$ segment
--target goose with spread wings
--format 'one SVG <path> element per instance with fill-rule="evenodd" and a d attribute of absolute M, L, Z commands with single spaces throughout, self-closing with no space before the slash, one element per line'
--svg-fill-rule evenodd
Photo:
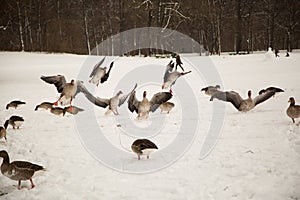
<path fill-rule="evenodd" d="M 101 66 L 103 63 L 105 59 L 105 56 L 102 60 L 95 65 L 90 75 L 90 78 L 89 83 L 96 84 L 96 86 L 98 86 L 100 81 L 100 83 L 104 83 L 108 78 L 111 70 L 114 64 L 114 62 L 111 62 L 108 72 L 107 70 L 106 72 L 107 68 L 108 67 L 104 67 L 102 68 Z"/>
<path fill-rule="evenodd" d="M 143 117 L 148 118 L 150 110 L 152 112 L 156 111 L 156 110 L 162 103 L 166 102 L 170 99 L 171 99 L 173 95 L 169 92 L 161 92 L 154 94 L 150 101 L 147 98 L 147 93 L 145 90 L 143 93 L 143 97 L 142 101 L 138 101 L 136 97 L 136 91 L 133 91 L 128 100 L 128 107 L 131 112 L 135 112 L 138 113 L 138 117 L 136 118 L 140 119 Z"/>
<path fill-rule="evenodd" d="M 214 97 L 222 101 L 226 101 L 232 103 L 234 107 L 238 110 L 242 112 L 246 112 L 251 110 L 257 105 L 267 100 L 279 92 L 283 92 L 283 90 L 282 89 L 273 87 L 274 88 L 266 88 L 264 92 L 257 96 L 256 96 L 253 100 L 251 96 L 252 94 L 251 90 L 248 91 L 248 98 L 246 99 L 242 99 L 242 98 L 237 92 L 233 91 L 225 91 L 227 92 L 218 91 L 212 94 L 210 101 L 213 101 Z"/>
<path fill-rule="evenodd" d="M 184 72 L 179 72 L 175 70 L 176 71 L 173 71 L 174 65 L 175 64 L 171 61 L 170 61 L 166 68 L 164 76 L 164 82 L 162 86 L 162 89 L 169 88 L 170 88 L 170 93 L 172 93 L 172 87 L 175 83 L 178 78 L 191 72 L 192 71 Z"/>
<path fill-rule="evenodd" d="M 67 83 L 65 77 L 62 75 L 55 75 L 53 76 L 41 76 L 41 79 L 47 83 L 52 84 L 54 84 L 57 90 L 60 94 L 60 95 L 59 99 L 55 102 L 54 103 L 55 106 L 58 106 L 58 102 L 59 102 L 63 105 L 67 104 L 64 102 L 66 101 L 69 102 L 70 102 L 70 106 L 71 106 L 73 98 L 80 92 L 80 87 L 77 86 L 82 84 L 82 81 L 76 80 L 78 81 L 73 80 L 72 79 L 70 83 Z M 63 97 L 65 101 L 62 100 Z"/>
<path fill-rule="evenodd" d="M 91 94 L 86 88 L 84 85 L 82 85 L 80 86 L 81 90 L 89 101 L 96 105 L 100 107 L 105 108 L 108 106 L 109 106 L 108 110 L 113 112 L 115 115 L 119 115 L 118 109 L 117 108 L 121 106 L 126 100 L 131 93 L 136 89 L 137 85 L 136 83 L 132 91 L 127 94 L 123 95 L 123 92 L 121 91 L 118 92 L 114 97 L 110 98 L 109 99 L 96 97 Z"/>

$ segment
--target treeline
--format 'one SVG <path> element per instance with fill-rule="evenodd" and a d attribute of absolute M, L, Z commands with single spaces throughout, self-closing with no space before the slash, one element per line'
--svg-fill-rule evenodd
<path fill-rule="evenodd" d="M 217 54 L 221 52 L 227 52 L 246 53 L 259 50 L 265 50 L 269 47 L 290 51 L 300 47 L 300 0 L 294 0 L 70 0 L 1 0 L 0 13 L 0 50 L 25 51 L 64 52 L 87 54 L 103 41 L 120 32 L 141 27 L 159 27 L 175 30 L 187 35 L 199 43 L 212 54 Z"/>

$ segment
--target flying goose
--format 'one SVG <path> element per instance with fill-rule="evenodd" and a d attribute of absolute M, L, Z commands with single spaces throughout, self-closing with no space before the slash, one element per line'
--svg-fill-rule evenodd
<path fill-rule="evenodd" d="M 84 111 L 84 109 L 74 106 L 73 105 L 71 110 L 70 108 L 72 107 L 69 106 L 64 108 L 65 112 L 67 112 L 74 115 L 79 113 L 80 112 Z"/>
<path fill-rule="evenodd" d="M 11 107 L 16 109 L 19 105 L 25 104 L 27 103 L 19 100 L 15 100 L 13 101 L 12 101 L 6 105 L 6 109 L 9 109 Z"/>
<path fill-rule="evenodd" d="M 51 109 L 54 103 L 46 102 L 42 102 L 42 103 L 38 105 L 35 107 L 35 111 L 37 111 L 39 108 L 49 110 L 47 109 Z"/>
<path fill-rule="evenodd" d="M 90 78 L 89 83 L 97 84 L 96 85 L 98 88 L 99 82 L 104 83 L 108 78 L 111 70 L 113 66 L 114 62 L 111 62 L 108 72 L 107 70 L 106 72 L 107 68 L 107 67 L 102 68 L 101 65 L 102 64 L 103 64 L 105 57 L 102 60 L 94 66 L 93 70 L 90 75 Z"/>
<path fill-rule="evenodd" d="M 13 180 L 18 181 L 18 189 L 21 189 L 21 181 L 28 180 L 31 182 L 31 188 L 34 188 L 35 186 L 32 180 L 32 178 L 36 171 L 45 170 L 45 168 L 41 166 L 25 161 L 15 161 L 10 163 L 10 161 L 8 153 L 4 150 L 2 150 L 1 152 L 0 150 L 0 155 L 3 159 L 3 161 L 1 167 L 1 173 L 5 176 Z"/>
<path fill-rule="evenodd" d="M 52 103 L 56 106 L 58 106 L 58 102 L 59 102 L 63 105 L 65 104 L 60 100 L 64 97 L 68 102 L 70 99 L 70 106 L 72 105 L 72 101 L 75 96 L 80 92 L 80 90 L 78 86 L 82 84 L 82 81 L 77 80 L 75 83 L 75 80 L 71 80 L 71 82 L 70 83 L 66 83 L 66 80 L 64 76 L 62 75 L 58 75 L 54 76 L 42 76 L 41 79 L 47 83 L 52 84 L 54 84 L 56 87 L 58 92 L 62 94 L 60 95 L 59 99 L 56 102 Z"/>
<path fill-rule="evenodd" d="M 17 129 L 15 128 L 19 129 L 19 127 L 23 124 L 24 120 L 23 118 L 19 116 L 14 115 L 12 116 L 7 120 L 5 121 L 4 128 L 7 129 L 8 125 L 14 126 L 13 127 L 13 129 Z"/>
<path fill-rule="evenodd" d="M 124 96 L 122 91 L 120 91 L 113 97 L 108 99 L 104 98 L 95 97 L 86 89 L 84 85 L 81 85 L 81 90 L 89 101 L 96 105 L 100 107 L 105 108 L 108 106 L 110 107 L 108 109 L 114 113 L 115 115 L 119 115 L 118 109 L 117 108 L 121 106 L 126 100 L 131 93 L 136 89 L 137 85 L 136 83 L 132 91 L 125 95 Z"/>
<path fill-rule="evenodd" d="M 300 105 L 295 105 L 295 101 L 294 97 L 290 97 L 288 102 L 290 103 L 290 104 L 286 111 L 287 115 L 292 119 L 293 123 L 295 123 L 295 118 L 299 118 L 300 116 Z"/>
<path fill-rule="evenodd" d="M 175 70 L 174 72 L 173 69 L 174 65 L 171 60 L 170 62 L 167 66 L 166 70 L 165 71 L 164 78 L 164 82 L 162 86 L 162 89 L 169 88 L 170 88 L 170 93 L 172 93 L 172 87 L 175 83 L 178 78 L 191 72 L 192 71 L 185 72 L 181 72 L 181 73 Z"/>
<path fill-rule="evenodd" d="M 154 151 L 158 149 L 158 148 L 154 143 L 147 139 L 136 139 L 131 146 L 132 151 L 138 155 L 138 160 L 140 160 L 140 156 L 143 155 L 147 155 L 147 159 L 149 159 L 149 155 Z"/>
<path fill-rule="evenodd" d="M 6 129 L 4 127 L 0 126 L 0 139 L 4 138 L 5 140 L 6 142 L 7 140 L 6 133 Z"/>
<path fill-rule="evenodd" d="M 142 119 L 140 118 L 143 117 L 148 118 L 149 114 L 150 111 L 154 112 L 161 104 L 168 101 L 173 96 L 171 93 L 167 92 L 161 92 L 154 94 L 150 101 L 147 98 L 147 93 L 145 90 L 143 93 L 143 99 L 142 101 L 138 101 L 136 97 L 136 91 L 133 91 L 128 100 L 128 107 L 131 112 L 135 112 L 138 113 L 138 119 Z"/>
<path fill-rule="evenodd" d="M 239 111 L 246 112 L 252 109 L 257 105 L 265 101 L 271 97 L 275 95 L 276 92 L 280 92 L 284 91 L 279 88 L 273 88 L 269 89 L 267 88 L 264 92 L 257 96 L 256 96 L 253 100 L 251 96 L 252 94 L 251 90 L 248 91 L 248 98 L 246 99 L 242 99 L 240 95 L 237 92 L 233 91 L 225 91 L 227 92 L 218 91 L 212 94 L 210 101 L 213 101 L 214 98 L 216 98 L 220 100 L 229 102 L 233 104 L 235 108 L 239 110 Z"/>
<path fill-rule="evenodd" d="M 207 95 L 210 96 L 215 92 L 220 90 L 220 85 L 215 85 L 217 86 L 209 86 L 201 89 L 201 92 L 203 92 Z"/>
<path fill-rule="evenodd" d="M 170 102 L 165 102 L 163 103 L 159 106 L 161 110 L 161 114 L 164 110 L 165 111 L 169 114 L 169 113 L 175 105 L 174 103 Z"/>

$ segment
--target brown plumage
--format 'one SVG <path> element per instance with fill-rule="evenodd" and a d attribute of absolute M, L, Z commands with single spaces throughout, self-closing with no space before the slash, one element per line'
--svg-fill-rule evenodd
<path fill-rule="evenodd" d="M 6 129 L 4 127 L 0 126 L 0 139 L 4 138 L 7 142 L 6 132 Z"/>
<path fill-rule="evenodd" d="M 66 110 L 64 108 L 58 107 L 51 107 L 50 111 L 52 114 L 59 115 L 63 115 L 64 117 Z"/>
<path fill-rule="evenodd" d="M 42 103 L 36 106 L 35 111 L 37 111 L 39 109 L 46 109 L 47 110 L 52 108 L 53 104 L 54 103 L 46 102 L 42 102 Z"/>
<path fill-rule="evenodd" d="M 19 105 L 26 104 L 25 102 L 19 100 L 15 100 L 13 101 L 12 101 L 6 105 L 6 109 L 9 109 L 11 107 L 16 109 Z"/>
<path fill-rule="evenodd" d="M 21 181 L 24 180 L 29 180 L 31 183 L 31 188 L 34 188 L 35 186 L 32 180 L 32 178 L 36 171 L 45 170 L 45 168 L 41 166 L 25 161 L 15 161 L 10 163 L 10 161 L 8 153 L 4 150 L 2 150 L 1 152 L 0 150 L 0 155 L 3 159 L 3 161 L 1 167 L 1 173 L 12 180 L 18 181 L 18 189 L 22 188 L 21 187 Z"/>
<path fill-rule="evenodd" d="M 147 159 L 149 159 L 149 157 L 150 153 L 158 149 L 158 148 L 154 143 L 147 139 L 136 139 L 131 146 L 132 151 L 138 155 L 138 160 L 140 160 L 140 155 L 147 155 Z"/>
<path fill-rule="evenodd" d="M 13 127 L 13 129 L 17 129 L 15 128 L 19 129 L 19 128 L 22 124 L 24 121 L 24 119 L 23 118 L 19 116 L 14 115 L 9 118 L 9 119 L 5 121 L 4 128 L 7 129 L 8 125 L 14 126 Z"/>
<path fill-rule="evenodd" d="M 174 103 L 170 102 L 167 102 L 163 103 L 159 106 L 161 110 L 161 112 L 165 111 L 166 112 L 169 114 L 169 113 L 175 105 Z"/>
<path fill-rule="evenodd" d="M 290 103 L 290 104 L 286 111 L 287 115 L 292 119 L 293 123 L 295 123 L 295 118 L 299 118 L 300 116 L 300 105 L 295 105 L 295 101 L 294 97 L 290 97 L 288 102 Z"/>

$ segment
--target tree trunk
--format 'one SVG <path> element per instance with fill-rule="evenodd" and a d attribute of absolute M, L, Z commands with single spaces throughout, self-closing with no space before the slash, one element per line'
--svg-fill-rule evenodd
<path fill-rule="evenodd" d="M 236 6 L 237 16 L 236 33 L 236 54 L 240 54 L 239 53 L 241 50 L 242 37 L 241 34 L 241 23 L 242 19 L 241 12 L 241 0 L 236 0 L 237 5 Z"/>
<path fill-rule="evenodd" d="M 25 49 L 23 34 L 23 29 L 22 22 L 21 11 L 19 3 L 19 1 L 17 1 L 18 16 L 19 22 L 18 21 L 19 25 L 19 35 L 20 39 L 21 51 L 24 51 Z"/>

